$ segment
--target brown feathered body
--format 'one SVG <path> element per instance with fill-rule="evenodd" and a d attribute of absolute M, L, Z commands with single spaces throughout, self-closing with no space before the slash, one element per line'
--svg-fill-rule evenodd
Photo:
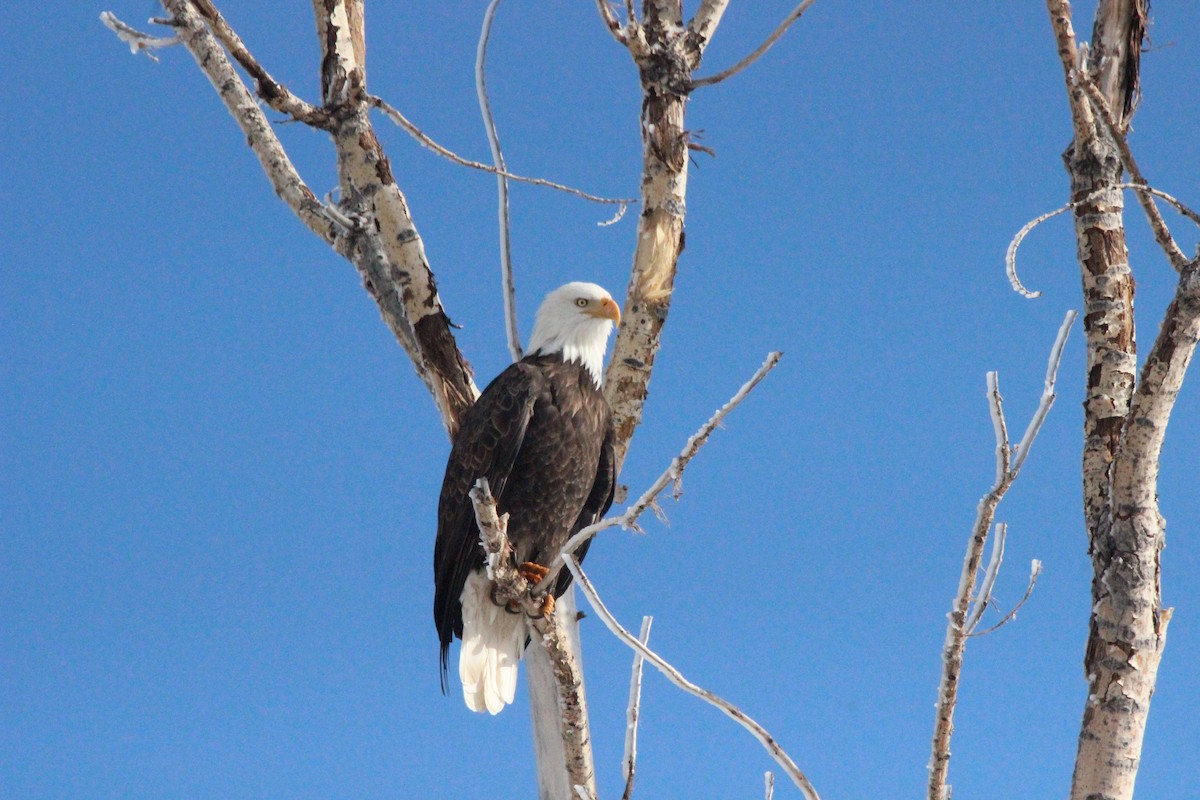
<path fill-rule="evenodd" d="M 493 381 L 463 417 L 449 457 L 438 506 L 438 528 L 434 559 L 435 583 L 434 615 L 440 639 L 440 659 L 444 689 L 448 652 L 453 636 L 463 637 L 463 593 L 469 577 L 484 570 L 485 562 L 469 492 L 479 478 L 487 478 L 501 514 L 508 513 L 508 533 L 517 563 L 532 561 L 549 567 L 571 535 L 602 517 L 611 505 L 615 480 L 612 413 L 592 375 L 578 361 L 564 362 L 561 354 L 530 356 L 510 366 Z M 571 575 L 565 569 L 560 572 L 553 590 L 557 597 L 570 585 Z M 586 546 L 576 553 L 581 559 L 586 551 Z"/>

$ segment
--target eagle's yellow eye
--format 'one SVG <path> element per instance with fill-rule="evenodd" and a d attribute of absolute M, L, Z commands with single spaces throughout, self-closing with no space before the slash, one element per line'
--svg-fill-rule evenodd
<path fill-rule="evenodd" d="M 588 300 L 585 298 L 577 298 L 575 302 L 576 305 L 581 308 L 586 308 L 588 305 Z"/>

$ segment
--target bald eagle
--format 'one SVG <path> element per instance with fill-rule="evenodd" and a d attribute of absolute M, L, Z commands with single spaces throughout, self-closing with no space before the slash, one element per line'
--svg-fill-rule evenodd
<path fill-rule="evenodd" d="M 602 517 L 611 505 L 615 481 L 614 431 L 611 411 L 600 388 L 607 339 L 621 312 L 606 290 L 592 283 L 572 282 L 550 293 L 539 308 L 527 355 L 502 372 L 463 415 L 448 461 L 438 507 L 438 527 L 434 558 L 435 588 L 434 615 L 439 635 L 442 691 L 446 691 L 448 651 L 454 635 L 462 639 L 459 668 L 465 702 L 473 711 L 495 714 L 514 699 L 518 663 L 527 641 L 525 618 L 494 603 L 469 492 L 479 478 L 487 478 L 501 514 L 509 513 L 508 532 L 517 565 L 533 582 L 545 575 L 570 535 Z M 562 595 L 572 576 L 562 569 L 553 586 L 553 598 Z M 586 545 L 575 554 L 582 559 Z"/>

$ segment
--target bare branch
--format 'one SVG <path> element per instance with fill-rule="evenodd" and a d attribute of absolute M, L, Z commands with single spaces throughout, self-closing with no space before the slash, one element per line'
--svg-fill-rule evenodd
<path fill-rule="evenodd" d="M 1010 452 L 995 373 L 988 373 L 988 397 L 997 443 L 998 474 L 992 487 L 979 501 L 976 518 L 968 544 L 958 587 L 948 621 L 943 651 L 943 667 L 939 686 L 931 758 L 929 763 L 928 800 L 944 800 L 947 790 L 947 781 L 954 712 L 968 631 L 967 614 L 987 537 L 998 505 L 1018 475 L 1022 458 L 1001 470 L 999 466 L 1008 462 L 1000 454 Z M 1053 401 L 1053 376 L 1056 372 L 1066 334 L 1076 313 L 1069 310 L 1052 349 L 1046 389 L 1042 396 L 1046 410 Z M 1027 431 L 1028 441 L 1021 444 L 1026 453 L 1046 416 L 1040 405 Z"/>
<path fill-rule="evenodd" d="M 644 658 L 640 651 L 635 651 L 631 673 L 629 700 L 627 710 L 627 722 L 623 761 L 623 772 L 625 784 L 622 800 L 630 800 L 635 779 L 637 755 L 637 738 L 640 709 L 642 678 Z M 653 617 L 644 615 L 638 640 L 644 645 L 648 644 Z"/>
<path fill-rule="evenodd" d="M 1006 614 L 998 623 L 982 631 L 972 631 L 968 634 L 971 638 L 987 635 L 999 629 L 1015 618 L 1018 611 L 1030 597 L 1035 587 L 1036 582 L 1042 571 L 1042 564 L 1040 560 L 1034 559 L 1031 563 L 1031 569 L 1027 587 L 1023 596 L 1013 609 Z"/>
<path fill-rule="evenodd" d="M 774 774 L 769 771 L 764 772 L 765 796 L 765 800 L 773 800 L 774 784 Z"/>
<path fill-rule="evenodd" d="M 1026 236 L 1037 226 L 1048 219 L 1072 209 L 1075 204 L 1068 204 L 1053 211 L 1045 213 L 1028 222 L 1023 226 L 1009 243 L 1006 253 L 1006 273 L 1013 289 L 1024 297 L 1031 299 L 1040 297 L 1041 292 L 1028 290 L 1019 279 L 1016 268 L 1016 252 Z"/>
<path fill-rule="evenodd" d="M 115 34 L 122 41 L 129 45 L 131 53 L 135 55 L 142 52 L 155 61 L 159 60 L 153 51 L 179 44 L 180 40 L 178 36 L 166 37 L 156 37 L 138 30 L 120 20 L 112 12 L 104 11 L 99 16 L 101 22 Z"/>
<path fill-rule="evenodd" d="M 1091 108 L 1084 95 L 1084 91 L 1069 78 L 1073 72 L 1083 65 L 1072 24 L 1070 3 L 1066 0 L 1047 0 L 1047 5 L 1061 63 L 1068 85 L 1068 96 L 1074 128 L 1074 143 L 1079 152 L 1089 152 L 1094 149 L 1097 132 Z"/>
<path fill-rule="evenodd" d="M 700 48 L 704 49 L 711 40 L 713 34 L 720 23 L 721 19 L 729 4 L 729 0 L 702 0 L 694 16 L 688 24 L 688 30 L 691 35 L 699 39 Z"/>
<path fill-rule="evenodd" d="M 213 33 L 231 55 L 255 81 L 257 94 L 275 110 L 318 128 L 327 129 L 329 124 L 328 114 L 323 110 L 297 97 L 272 77 L 250 53 L 240 38 L 216 8 L 210 0 L 192 0 L 192 4 L 200 15 L 205 19 Z"/>
<path fill-rule="evenodd" d="M 983 577 L 977 597 L 968 617 L 964 623 L 964 629 L 970 636 L 977 626 L 984 612 L 990 603 L 995 582 L 1002 562 L 1007 531 L 1007 525 L 1003 523 L 996 523 L 993 536 L 991 555 Z"/>
<path fill-rule="evenodd" d="M 1089 77 L 1077 71 L 1073 74 L 1090 99 L 1095 110 L 1118 148 L 1125 168 L 1129 175 L 1140 203 L 1146 215 L 1156 240 L 1178 273 L 1189 260 L 1179 248 L 1151 196 L 1143 187 L 1148 186 L 1148 182 L 1142 174 L 1135 160 L 1124 133 L 1119 127 L 1105 99 L 1096 85 Z"/>
<path fill-rule="evenodd" d="M 178 36 L 218 93 L 222 101 L 245 136 L 247 143 L 256 156 L 276 194 L 310 230 L 329 244 L 334 244 L 337 238 L 334 224 L 315 195 L 302 179 L 288 157 L 265 115 L 203 20 L 195 11 L 191 3 L 180 0 L 167 0 L 165 6 L 172 15 Z"/>
<path fill-rule="evenodd" d="M 752 734 L 789 776 L 807 800 L 819 800 L 815 789 L 790 757 L 764 728 L 731 703 L 689 681 L 674 667 L 634 636 L 620 624 L 604 605 L 596 590 L 573 556 L 567 555 L 562 559 L 592 607 L 612 633 L 627 645 L 641 654 L 676 686 L 716 707 Z"/>
<path fill-rule="evenodd" d="M 694 434 L 690 437 L 679 455 L 674 458 L 669 466 L 635 503 L 630 506 L 619 516 L 606 518 L 581 530 L 567 541 L 562 550 L 562 555 L 573 554 L 579 546 L 602 530 L 619 525 L 624 528 L 636 527 L 636 521 L 647 509 L 652 507 L 659 494 L 669 485 L 678 485 L 681 480 L 682 472 L 726 416 L 753 390 L 780 361 L 783 353 L 776 351 L 770 353 L 764 362 L 745 384 Z"/>
<path fill-rule="evenodd" d="M 543 179 L 523 176 L 498 169 L 494 166 L 471 160 L 458 155 L 436 142 L 409 120 L 398 110 L 377 96 L 368 96 L 368 102 L 381 111 L 395 124 L 409 134 L 419 143 L 435 153 L 459 165 L 496 175 L 515 181 L 562 191 L 595 203 L 617 205 L 624 207 L 638 202 L 637 198 L 608 198 L 590 194 L 568 186 Z"/>
<path fill-rule="evenodd" d="M 599 12 L 605 26 L 616 41 L 623 45 L 627 45 L 629 40 L 626 31 L 621 25 L 607 0 L 596 0 Z M 633 24 L 631 4 L 628 8 L 628 12 L 630 16 L 630 24 Z"/>
<path fill-rule="evenodd" d="M 511 252 L 508 181 L 505 175 L 506 167 L 492 113 L 486 85 L 485 70 L 487 47 L 496 12 L 501 0 L 491 0 L 486 10 L 477 49 L 475 68 L 476 86 L 479 105 L 493 158 L 497 176 L 499 239 L 500 248 L 502 295 L 507 342 L 513 361 L 519 361 L 523 355 L 517 322 L 516 301 Z"/>
<path fill-rule="evenodd" d="M 565 756 L 568 785 L 584 787 L 594 795 L 595 781 L 586 704 L 582 689 L 583 677 L 566 632 L 554 613 L 542 614 L 543 596 L 521 576 L 513 562 L 507 531 L 508 514 L 498 516 L 496 503 L 486 479 L 480 478 L 470 492 L 481 542 L 487 558 L 487 575 L 495 584 L 493 599 L 501 604 L 516 603 L 526 615 L 530 626 L 538 635 L 550 660 L 559 693 L 558 706 L 561 716 L 561 733 Z"/>
<path fill-rule="evenodd" d="M 1006 422 L 1003 411 L 1003 402 L 998 385 L 998 372 L 990 371 L 986 375 L 987 392 L 989 411 L 993 426 L 996 443 L 996 460 L 995 485 L 999 485 L 1003 480 L 1009 471 L 1011 451 L 1008 438 Z"/>
<path fill-rule="evenodd" d="M 371 124 L 366 79 L 362 0 L 314 0 L 321 64 L 322 103 L 331 116 L 330 134 L 337 152 L 338 177 L 344 211 L 369 220 L 351 240 L 347 255 L 363 273 L 364 283 L 393 332 L 411 330 L 409 356 L 417 372 L 429 388 L 448 434 L 454 436 L 461 414 L 479 395 L 470 367 L 456 343 L 417 226 L 402 190 L 397 184 L 388 159 Z M 166 0 L 175 5 L 185 0 Z M 403 333 L 396 335 L 404 343 Z"/>
<path fill-rule="evenodd" d="M 734 75 L 748 67 L 769 50 L 777 40 L 783 36 L 791 25 L 802 16 L 815 0 L 803 0 L 789 14 L 763 43 L 753 52 L 731 67 L 708 77 L 694 79 L 691 83 L 692 88 L 714 85 Z"/>
<path fill-rule="evenodd" d="M 1025 431 L 1021 440 L 1014 449 L 1015 459 L 1011 467 L 1014 476 L 1020 471 L 1034 440 L 1044 421 L 1055 399 L 1055 388 L 1056 376 L 1066 342 L 1077 315 L 1076 310 L 1067 310 L 1058 332 L 1049 357 L 1043 390 L 1038 406 Z"/>

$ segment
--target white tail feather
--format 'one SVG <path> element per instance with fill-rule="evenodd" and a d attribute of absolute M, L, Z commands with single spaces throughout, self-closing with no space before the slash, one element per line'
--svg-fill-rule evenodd
<path fill-rule="evenodd" d="M 523 615 L 509 613 L 491 601 L 491 584 L 483 571 L 474 571 L 468 577 L 461 596 L 463 625 L 462 646 L 460 652 L 459 673 L 466 705 L 473 711 L 496 714 L 514 700 L 518 668 L 527 633 Z"/>

